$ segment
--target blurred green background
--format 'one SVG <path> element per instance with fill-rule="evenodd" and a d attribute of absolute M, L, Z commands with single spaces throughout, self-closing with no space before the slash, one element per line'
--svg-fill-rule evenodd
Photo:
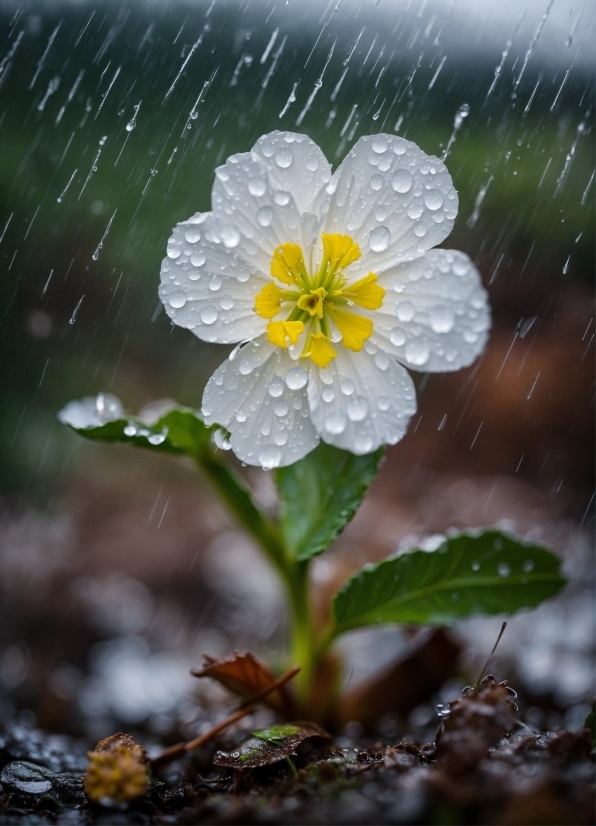
<path fill-rule="evenodd" d="M 592 282 L 594 243 L 594 163 L 592 66 L 587 51 L 593 20 L 589 7 L 553 10 L 527 58 L 545 4 L 529 2 L 521 24 L 516 4 L 466 4 L 454 13 L 451 2 L 236 2 L 4 3 L 0 10 L 1 50 L 0 95 L 0 242 L 3 370 L 0 379 L 1 490 L 21 490 L 42 501 L 59 489 L 77 441 L 56 423 L 55 412 L 71 398 L 104 390 L 117 393 L 131 410 L 162 395 L 198 407 L 205 381 L 225 353 L 170 325 L 158 302 L 159 267 L 171 227 L 194 212 L 208 210 L 215 167 L 232 153 L 247 151 L 261 134 L 277 128 L 308 132 L 336 165 L 360 135 L 388 131 L 418 142 L 428 153 L 441 155 L 451 135 L 458 108 L 467 103 L 470 112 L 457 131 L 447 161 L 460 196 L 460 216 L 446 245 L 465 250 L 479 265 L 495 306 L 495 323 L 515 329 L 520 320 L 548 315 L 560 290 Z M 319 78 L 323 82 L 306 114 L 301 113 Z M 213 79 L 196 107 L 196 119 L 189 117 L 206 81 Z M 280 117 L 295 85 L 296 99 Z M 92 257 L 110 225 L 96 260 Z"/>

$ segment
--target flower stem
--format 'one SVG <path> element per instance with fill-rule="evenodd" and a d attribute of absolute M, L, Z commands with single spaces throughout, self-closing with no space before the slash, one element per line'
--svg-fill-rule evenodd
<path fill-rule="evenodd" d="M 292 662 L 301 666 L 301 671 L 297 676 L 295 683 L 299 700 L 303 704 L 308 701 L 315 666 L 314 657 L 313 632 L 312 626 L 309 593 L 308 561 L 300 561 L 293 564 L 284 578 L 289 593 L 292 625 L 291 629 L 292 639 Z"/>

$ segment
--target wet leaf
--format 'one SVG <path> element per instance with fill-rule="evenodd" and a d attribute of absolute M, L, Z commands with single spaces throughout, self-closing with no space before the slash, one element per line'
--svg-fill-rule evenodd
<path fill-rule="evenodd" d="M 468 615 L 511 613 L 523 607 L 533 607 L 554 594 L 566 583 L 560 571 L 560 559 L 543 547 L 527 543 L 494 529 L 481 532 L 458 534 L 447 539 L 433 552 L 411 551 L 364 568 L 361 572 L 349 580 L 334 598 L 333 609 L 336 633 L 380 622 L 445 625 Z"/>
<path fill-rule="evenodd" d="M 326 549 L 351 519 L 361 502 L 378 471 L 383 449 L 364 456 L 357 456 L 322 443 L 317 448 L 295 464 L 280 469 L 277 473 L 277 482 L 282 501 L 281 524 L 282 534 L 288 549 L 296 559 L 306 560 Z"/>
<path fill-rule="evenodd" d="M 150 424 L 138 417 L 123 417 L 111 419 L 103 423 L 95 424 L 97 418 L 86 409 L 91 400 L 84 399 L 80 402 L 72 402 L 59 413 L 60 420 L 81 435 L 89 439 L 110 442 L 122 442 L 143 447 L 160 452 L 197 456 L 201 454 L 210 443 L 211 428 L 206 426 L 198 411 L 184 407 L 173 407 Z"/>
<path fill-rule="evenodd" d="M 203 653 L 204 661 L 202 669 L 194 669 L 190 672 L 197 678 L 210 677 L 219 682 L 230 691 L 245 700 L 249 700 L 264 691 L 275 681 L 275 677 L 271 670 L 251 652 L 241 653 L 237 651 L 220 660 Z M 292 701 L 287 689 L 283 686 L 265 697 L 261 702 L 285 716 L 290 716 L 292 711 Z"/>
<path fill-rule="evenodd" d="M 276 726 L 253 732 L 253 736 L 238 749 L 230 754 L 219 752 L 214 759 L 215 765 L 238 769 L 251 769 L 270 765 L 284 760 L 294 754 L 300 745 L 304 742 L 312 739 L 327 742 L 331 740 L 330 735 L 323 729 L 314 723 L 308 722 L 296 722 L 291 724 Z"/>

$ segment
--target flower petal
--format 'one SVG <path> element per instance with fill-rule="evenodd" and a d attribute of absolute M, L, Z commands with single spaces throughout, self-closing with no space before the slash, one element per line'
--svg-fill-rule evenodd
<path fill-rule="evenodd" d="M 458 207 L 458 196 L 446 167 L 438 158 L 428 155 L 414 143 L 394 135 L 382 134 L 360 138 L 335 172 L 332 179 L 319 197 L 317 206 L 325 216 L 322 231 L 349 233 L 360 247 L 363 256 L 350 268 L 350 278 L 358 278 L 372 270 L 377 274 L 398 263 L 416 258 L 445 239 L 451 231 Z"/>
<path fill-rule="evenodd" d="M 202 340 L 224 344 L 235 343 L 265 332 L 266 321 L 254 312 L 255 296 L 270 279 L 237 256 L 223 244 L 216 221 L 211 213 L 195 215 L 191 220 L 177 224 L 169 241 L 167 257 L 162 262 L 159 295 L 170 318 L 178 325 L 189 329 Z"/>
<path fill-rule="evenodd" d="M 261 137 L 253 147 L 252 152 L 262 159 L 267 166 L 270 180 L 275 190 L 286 191 L 291 195 L 301 213 L 313 212 L 313 206 L 321 189 L 331 178 L 331 166 L 320 148 L 306 135 L 289 132 L 275 131 Z"/>
<path fill-rule="evenodd" d="M 422 257 L 399 266 L 383 274 L 380 280 L 387 291 L 382 307 L 370 315 L 375 324 L 371 341 L 391 354 L 409 368 L 426 372 L 454 371 L 471 364 L 484 349 L 490 326 L 490 311 L 487 294 L 483 287 L 477 270 L 467 255 L 458 251 L 438 249 L 429 251 Z"/>
<path fill-rule="evenodd" d="M 212 209 L 218 224 L 220 236 L 224 246 L 266 275 L 270 275 L 273 255 L 277 248 L 289 242 L 300 245 L 307 257 L 313 242 L 311 226 L 307 228 L 306 237 L 303 237 L 301 214 L 291 194 L 272 183 L 267 164 L 256 153 L 243 153 L 230 156 L 224 165 L 217 168 L 212 191 Z"/>
<path fill-rule="evenodd" d="M 308 389 L 308 395 L 312 419 L 318 432 L 324 441 L 359 455 L 371 452 L 384 444 L 396 444 L 405 434 L 409 420 L 416 410 L 415 385 L 406 370 L 386 354 L 379 350 L 374 356 L 364 351 L 352 353 L 344 348 L 338 348 L 337 356 L 324 371 L 312 367 Z"/>
<path fill-rule="evenodd" d="M 307 374 L 285 351 L 272 347 L 263 337 L 242 349 L 234 361 L 226 360 L 216 371 L 207 384 L 203 398 L 202 412 L 207 424 L 219 423 L 231 433 L 231 447 L 241 461 L 268 469 L 294 463 L 311 451 L 319 443 L 319 437 L 311 421 L 306 390 Z"/>

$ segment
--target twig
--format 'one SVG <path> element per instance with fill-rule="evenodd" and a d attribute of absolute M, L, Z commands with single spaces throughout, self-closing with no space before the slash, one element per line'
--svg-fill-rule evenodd
<path fill-rule="evenodd" d="M 300 670 L 300 666 L 295 666 L 252 698 L 243 702 L 238 710 L 197 738 L 188 742 L 180 743 L 168 748 L 149 761 L 152 767 L 170 762 L 206 744 L 216 737 L 221 731 L 255 711 L 254 704 L 261 700 L 290 681 Z"/>

